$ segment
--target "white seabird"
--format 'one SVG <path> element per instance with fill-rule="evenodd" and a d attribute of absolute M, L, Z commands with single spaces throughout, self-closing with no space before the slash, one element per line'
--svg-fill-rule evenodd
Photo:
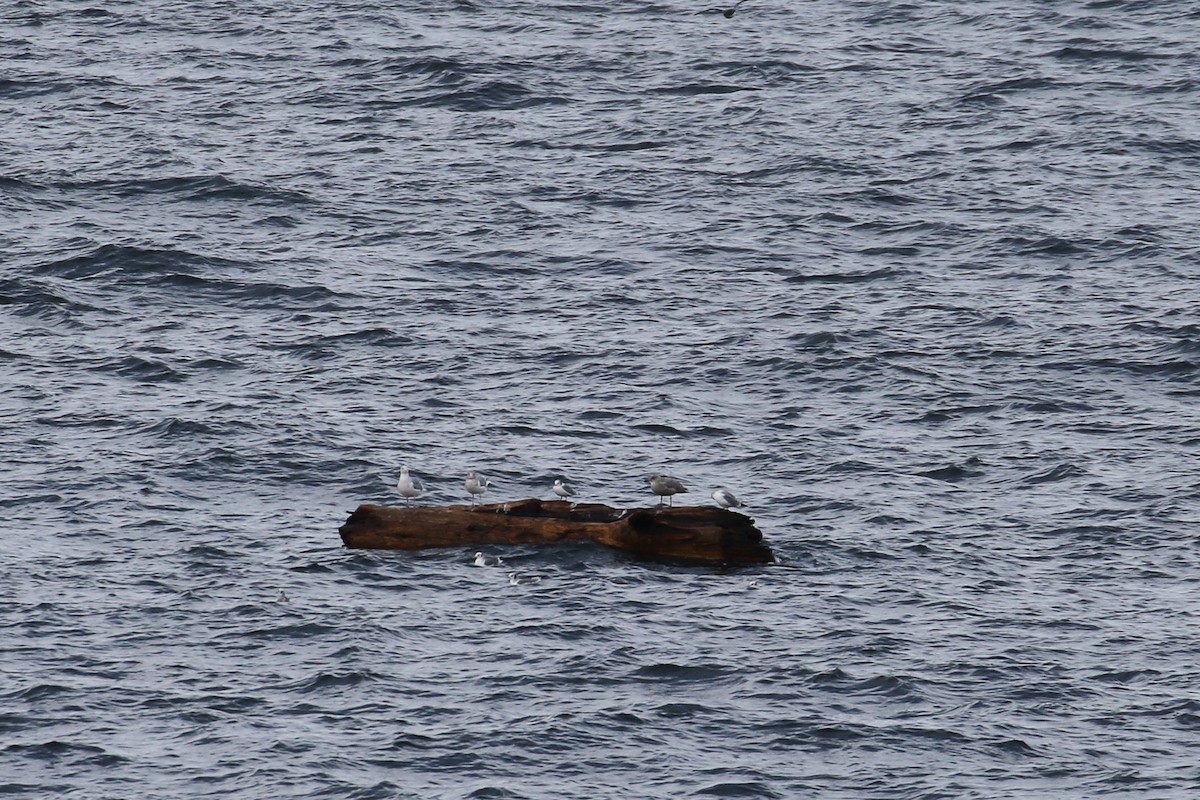
<path fill-rule="evenodd" d="M 425 488 L 421 481 L 410 476 L 408 466 L 402 466 L 399 479 L 396 486 L 397 490 L 406 500 L 406 504 L 411 504 L 411 500 L 418 497 L 424 492 Z"/>
<path fill-rule="evenodd" d="M 470 495 L 472 504 L 475 504 L 476 498 L 482 496 L 490 485 L 490 481 L 479 475 L 473 469 L 467 473 L 464 483 L 466 489 Z"/>
<path fill-rule="evenodd" d="M 727 489 L 722 487 L 715 490 L 711 493 L 711 497 L 719 507 L 726 509 L 733 507 L 743 507 L 746 505 Z"/>
<path fill-rule="evenodd" d="M 559 497 L 564 499 L 576 496 L 575 490 L 569 484 L 565 484 L 561 479 L 556 479 L 552 488 L 553 493 Z"/>
<path fill-rule="evenodd" d="M 492 567 L 499 566 L 504 563 L 500 557 L 494 556 L 486 556 L 481 552 L 476 552 L 473 563 L 476 567 Z"/>

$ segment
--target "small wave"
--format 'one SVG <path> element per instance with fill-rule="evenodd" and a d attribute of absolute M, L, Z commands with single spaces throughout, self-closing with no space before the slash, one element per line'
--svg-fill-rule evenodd
<path fill-rule="evenodd" d="M 1059 82 L 1051 78 L 1040 76 L 1027 76 L 1025 77 L 1013 78 L 989 82 L 977 85 L 970 90 L 974 93 L 1004 94 L 1057 87 Z"/>
<path fill-rule="evenodd" d="M 841 48 L 851 52 L 870 52 L 903 53 L 915 54 L 920 53 L 943 53 L 944 49 L 940 44 L 926 37 L 918 36 L 911 36 L 906 38 L 900 37 L 885 41 L 861 39 Z M 877 22 L 882 21 L 882 14 L 870 21 Z"/>
<path fill-rule="evenodd" d="M 236 558 L 236 554 L 231 551 L 216 546 L 204 544 L 197 544 L 186 548 L 183 552 L 190 558 L 201 559 L 210 559 L 222 562 Z"/>
<path fill-rule="evenodd" d="M 59 188 L 70 190 L 87 190 L 107 193 L 120 197 L 134 197 L 142 195 L 164 195 L 169 199 L 191 202 L 226 199 L 242 200 L 254 203 L 286 205 L 306 205 L 314 202 L 302 192 L 280 189 L 237 181 L 221 175 L 199 175 L 143 179 L 109 180 L 57 184 Z"/>
<path fill-rule="evenodd" d="M 872 256 L 883 255 L 913 256 L 918 255 L 922 252 L 921 248 L 915 246 L 899 245 L 892 246 L 874 246 L 862 248 L 857 251 L 859 254 Z"/>
<path fill-rule="evenodd" d="M 437 738 L 413 732 L 406 732 L 393 738 L 390 746 L 394 749 L 407 750 L 427 750 L 437 748 L 441 746 L 440 742 Z"/>
<path fill-rule="evenodd" d="M 109 273 L 125 277 L 150 277 L 159 278 L 182 275 L 190 276 L 216 267 L 243 266 L 223 259 L 197 255 L 183 250 L 146 248 L 133 246 L 107 244 L 96 247 L 88 252 L 48 262 L 34 267 L 32 273 L 67 279 L 86 279 Z"/>
<path fill-rule="evenodd" d="M 858 693 L 874 695 L 883 695 L 891 698 L 914 701 L 920 699 L 920 694 L 916 690 L 914 677 L 900 675 L 878 675 L 857 682 L 848 687 L 852 693 Z"/>
<path fill-rule="evenodd" d="M 68 296 L 62 290 L 54 290 L 36 281 L 16 280 L 2 280 L 0 284 L 0 306 L 13 306 L 13 312 L 19 315 L 61 322 L 73 322 L 83 315 L 102 312 L 98 306 Z"/>
<path fill-rule="evenodd" d="M 3 694 L 0 696 L 15 700 L 27 702 L 36 702 L 53 699 L 63 695 L 73 694 L 74 690 L 66 686 L 54 684 L 39 684 Z"/>
<path fill-rule="evenodd" d="M 502 273 L 506 277 L 539 275 L 539 271 L 535 268 L 526 266 L 502 265 L 493 262 L 470 259 L 454 260 L 434 259 L 426 262 L 425 267 L 432 272 L 447 275 L 457 280 L 461 280 L 466 277 L 479 277 L 494 278 Z"/>
<path fill-rule="evenodd" d="M 921 417 L 919 421 L 924 422 L 939 423 L 957 419 L 970 414 L 987 414 L 998 410 L 1000 406 L 988 404 L 976 406 L 964 406 L 928 409 Z"/>
<path fill-rule="evenodd" d="M 885 728 L 885 732 L 905 738 L 923 739 L 938 742 L 960 742 L 964 743 L 971 742 L 971 738 L 957 731 L 948 728 L 934 727 L 923 727 L 907 725 Z"/>
<path fill-rule="evenodd" d="M 168 438 L 177 437 L 192 438 L 198 436 L 214 435 L 221 432 L 215 428 L 198 421 L 181 419 L 177 417 L 169 417 L 142 427 L 139 431 L 157 437 Z"/>
<path fill-rule="evenodd" d="M 658 715 L 670 718 L 689 718 L 701 715 L 713 713 L 713 709 L 698 703 L 688 703 L 678 702 L 664 704 L 656 708 L 655 711 Z"/>
<path fill-rule="evenodd" d="M 1029 239 L 1021 237 L 1011 237 L 1001 240 L 1001 244 L 1011 247 L 1017 255 L 1072 255 L 1088 252 L 1088 248 L 1069 240 L 1054 236 L 1048 236 L 1038 239 Z"/>
<path fill-rule="evenodd" d="M 1145 681 L 1152 681 L 1161 677 L 1163 673 L 1154 669 L 1135 669 L 1133 670 L 1117 670 L 1103 671 L 1090 676 L 1091 680 L 1107 683 L 1113 683 L 1125 685 Z"/>
<path fill-rule="evenodd" d="M 39 184 L 20 178 L 0 176 L 0 189 L 9 194 L 22 193 L 29 193 L 41 190 L 43 187 Z M 0 88 L 4 82 L 0 79 Z M 0 89 L 0 96 L 2 96 L 2 89 Z"/>
<path fill-rule="evenodd" d="M 624 417 L 623 413 L 604 410 L 587 410 L 579 413 L 580 418 L 586 420 L 595 420 L 606 421 Z"/>
<path fill-rule="evenodd" d="M 810 738 L 834 746 L 847 741 L 852 741 L 866 738 L 871 734 L 862 726 L 847 724 L 824 724 L 812 728 Z"/>
<path fill-rule="evenodd" d="M 321 692 L 326 690 L 358 685 L 378 679 L 378 675 L 368 670 L 358 671 L 320 673 L 308 679 L 297 682 L 286 687 L 290 691 L 305 693 Z"/>
<path fill-rule="evenodd" d="M 845 284 L 854 283 L 865 283 L 897 277 L 901 272 L 887 267 L 869 271 L 856 271 L 841 273 L 826 273 L 792 274 L 785 278 L 785 282 L 802 284 L 811 283 Z"/>
<path fill-rule="evenodd" d="M 697 796 L 708 797 L 755 798 L 779 798 L 783 796 L 764 783 L 755 781 L 747 782 L 724 782 L 715 784 L 696 790 L 693 794 Z"/>
<path fill-rule="evenodd" d="M 243 368 L 245 365 L 237 360 L 214 357 L 206 357 L 194 361 L 189 365 L 196 369 L 201 370 L 216 370 L 220 371 L 229 370 L 235 370 Z"/>
<path fill-rule="evenodd" d="M 920 476 L 948 483 L 957 483 L 971 478 L 978 477 L 984 474 L 981 470 L 973 469 L 965 464 L 961 465 L 952 465 L 916 473 Z"/>
<path fill-rule="evenodd" d="M 313 574 L 333 573 L 335 571 L 326 564 L 318 562 L 314 562 L 308 564 L 290 567 L 288 568 L 290 572 Z"/>
<path fill-rule="evenodd" d="M 807 333 L 799 333 L 788 336 L 787 341 L 793 342 L 806 349 L 821 349 L 826 350 L 835 349 L 837 345 L 849 341 L 851 337 L 847 334 L 835 331 L 819 331 Z"/>
<path fill-rule="evenodd" d="M 139 356 L 133 355 L 121 358 L 108 360 L 89 368 L 93 372 L 112 373 L 134 380 L 145 383 L 179 383 L 187 380 L 187 375 L 160 361 Z"/>
<path fill-rule="evenodd" d="M 289 624 L 272 627 L 258 628 L 248 632 L 254 639 L 277 640 L 302 639 L 306 640 L 319 637 L 323 637 L 335 633 L 339 630 L 332 626 L 315 622 Z"/>
<path fill-rule="evenodd" d="M 1069 463 L 1065 463 L 1024 478 L 1021 482 L 1027 485 L 1035 485 L 1055 482 L 1081 476 L 1087 473 L 1081 467 Z"/>
<path fill-rule="evenodd" d="M 1054 89 L 1059 83 L 1051 78 L 1040 77 L 1025 77 L 982 83 L 969 88 L 958 101 L 965 104 L 985 104 L 996 105 L 1007 102 L 1007 95 L 1045 89 Z M 1033 140 L 1021 145 L 1005 145 L 1000 149 L 1020 149 L 1024 146 L 1032 146 Z M 967 152 L 972 151 L 968 147 Z"/>
<path fill-rule="evenodd" d="M 634 674 L 639 677 L 650 680 L 682 683 L 712 681 L 728 678 L 732 673 L 729 669 L 720 667 L 693 665 L 685 665 L 670 663 L 659 663 L 638 668 Z"/>
<path fill-rule="evenodd" d="M 412 347 L 416 341 L 410 336 L 397 333 L 390 329 L 382 327 L 370 327 L 359 330 L 324 336 L 316 340 L 313 344 L 335 344 L 347 346 L 365 345 L 373 347 L 396 348 L 405 348 Z"/>
<path fill-rule="evenodd" d="M 0 711 L 0 733 L 9 734 L 23 730 L 28 727 L 33 721 L 29 716 L 20 713 L 5 711 Z"/>
<path fill-rule="evenodd" d="M 655 423 L 646 423 L 644 424 L 636 424 L 632 427 L 643 432 L 663 435 L 676 436 L 680 436 L 684 435 L 682 431 L 670 425 Z"/>
<path fill-rule="evenodd" d="M 695 65 L 696 69 L 706 71 L 710 70 L 721 73 L 726 76 L 746 76 L 754 78 L 769 77 L 789 79 L 799 74 L 806 75 L 821 71 L 819 67 L 814 66 L 784 59 L 763 59 L 765 60 L 719 62 L 708 64 L 703 63 Z"/>
<path fill-rule="evenodd" d="M 1189 730 L 1200 730 L 1200 700 L 1186 699 L 1170 702 L 1155 709 L 1151 716 L 1172 717 L 1179 726 Z"/>
<path fill-rule="evenodd" d="M 1126 528 L 1118 525 L 1094 524 L 1086 524 L 1060 527 L 1047 531 L 1047 536 L 1052 538 L 1065 537 L 1076 541 L 1072 543 L 1071 547 L 1078 547 L 1078 541 L 1082 541 L 1095 545 L 1109 546 L 1114 545 L 1122 545 L 1127 543 L 1129 534 Z M 1085 551 L 1081 549 L 1075 553 L 1079 556 L 1087 555 Z"/>
<path fill-rule="evenodd" d="M 86 253 L 41 264 L 32 269 L 35 274 L 63 279 L 120 281 L 123 286 L 136 285 L 152 290 L 185 292 L 191 298 L 202 294 L 215 301 L 302 308 L 309 311 L 337 310 L 333 302 L 344 295 L 320 285 L 292 285 L 270 281 L 253 281 L 216 277 L 220 272 L 244 272 L 255 267 L 241 262 L 174 249 L 161 249 L 116 245 L 102 245 Z M 89 310 L 93 307 L 73 302 L 72 309 Z"/>
<path fill-rule="evenodd" d="M 682 85 L 658 88 L 653 90 L 654 94 L 685 96 L 692 96 L 710 94 L 728 94 L 740 92 L 747 92 L 762 91 L 757 87 L 752 87 L 722 84 L 706 83 L 690 83 Z"/>
<path fill-rule="evenodd" d="M 1020 401 L 1015 401 L 1010 404 L 1009 408 L 1030 411 L 1036 413 L 1087 412 L 1096 410 L 1094 406 L 1086 403 L 1074 401 L 1042 399 L 1031 399 Z"/>
<path fill-rule="evenodd" d="M 521 84 L 510 81 L 492 81 L 479 86 L 406 101 L 404 105 L 427 107 L 442 107 L 464 112 L 515 110 L 547 105 L 563 105 L 569 102 L 566 98 L 553 95 L 545 95 L 537 93 Z"/>
<path fill-rule="evenodd" d="M 45 494 L 36 494 L 18 497 L 0 497 L 0 508 L 14 508 L 26 505 L 35 505 L 58 506 L 62 504 L 64 500 L 63 496 L 51 493 Z"/>
<path fill-rule="evenodd" d="M 844 176 L 853 175 L 876 175 L 879 169 L 871 165 L 817 155 L 806 155 L 802 157 L 786 160 L 774 166 L 755 168 L 732 174 L 727 180 L 741 184 L 763 185 L 763 178 L 779 178 L 779 185 L 794 174 L 812 173 Z M 837 223 L 853 223 L 853 218 L 831 212 L 824 212 L 818 215 L 816 219 Z"/>
<path fill-rule="evenodd" d="M 1027 758 L 1036 757 L 1042 757 L 1042 753 L 1022 739 L 1011 738 L 996 741 L 992 743 L 992 747 L 1006 754 Z"/>
<path fill-rule="evenodd" d="M 670 146 L 671 142 L 652 140 L 642 140 L 642 141 L 618 143 L 597 146 L 595 149 L 600 152 L 624 152 L 657 149 Z"/>
<path fill-rule="evenodd" d="M 116 763 L 123 759 L 108 754 L 104 748 L 94 745 L 51 740 L 47 742 L 36 744 L 13 744 L 5 748 L 4 752 L 20 755 L 21 757 L 44 761 L 56 761 L 66 758 L 85 756 L 82 763 L 91 763 L 101 765 Z"/>
<path fill-rule="evenodd" d="M 510 790 L 499 787 L 488 786 L 475 789 L 465 796 L 469 798 L 476 798 L 479 800 L 505 800 L 508 798 L 525 798 L 526 795 Z M 389 798 L 394 795 L 388 795 Z"/>
<path fill-rule="evenodd" d="M 391 59 L 375 62 L 359 59 L 346 59 L 335 65 L 371 66 L 370 76 L 384 75 L 393 76 L 422 76 L 439 85 L 462 85 L 466 83 L 472 72 L 466 63 L 452 58 L 436 56 L 417 56 Z"/>
<path fill-rule="evenodd" d="M 904 526 L 917 524 L 916 520 L 891 514 L 877 514 L 863 520 L 869 524 L 884 526 Z"/>
<path fill-rule="evenodd" d="M 1106 61 L 1139 62 L 1149 60 L 1168 59 L 1174 57 L 1159 53 L 1141 50 L 1133 50 L 1107 46 L 1101 43 L 1085 39 L 1076 39 L 1073 44 L 1051 51 L 1048 55 L 1061 60 L 1078 61 Z"/>
<path fill-rule="evenodd" d="M 0 98 L 22 99 L 72 91 L 77 87 L 75 82 L 64 80 L 45 80 L 0 78 Z"/>

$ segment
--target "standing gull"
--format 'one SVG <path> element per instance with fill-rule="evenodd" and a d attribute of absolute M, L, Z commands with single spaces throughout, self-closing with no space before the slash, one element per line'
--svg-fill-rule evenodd
<path fill-rule="evenodd" d="M 468 472 L 464 484 L 466 489 L 471 497 L 472 506 L 474 505 L 477 497 L 481 497 L 490 485 L 490 481 L 478 474 L 473 470 Z"/>
<path fill-rule="evenodd" d="M 649 485 L 652 492 L 660 497 L 659 505 L 661 508 L 663 498 L 669 498 L 669 506 L 674 502 L 670 498 L 677 493 L 687 493 L 689 490 L 679 479 L 668 476 L 652 475 L 649 479 Z"/>
<path fill-rule="evenodd" d="M 424 492 L 425 488 L 421 481 L 410 476 L 408 466 L 402 466 L 399 479 L 396 486 L 397 490 L 406 500 L 406 504 L 411 504 L 411 500 L 418 497 Z"/>
<path fill-rule="evenodd" d="M 552 488 L 553 493 L 559 497 L 564 499 L 573 497 L 577 494 L 571 485 L 563 483 L 562 479 L 556 479 Z"/>
<path fill-rule="evenodd" d="M 746 505 L 741 501 L 730 491 L 724 488 L 718 488 L 711 493 L 711 497 L 715 501 L 717 505 L 724 509 L 732 507 L 743 507 Z"/>

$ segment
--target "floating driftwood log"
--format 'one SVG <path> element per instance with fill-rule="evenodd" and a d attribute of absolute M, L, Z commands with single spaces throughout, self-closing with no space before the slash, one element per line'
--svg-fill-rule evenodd
<path fill-rule="evenodd" d="M 644 557 L 731 563 L 769 563 L 775 558 L 750 517 L 717 507 L 686 506 L 671 508 L 616 509 L 605 505 L 529 499 L 514 502 L 469 506 L 416 506 L 388 507 L 365 503 L 352 512 L 339 531 L 345 547 L 406 550 L 445 547 L 466 547 L 491 544 L 540 544 L 564 541 L 590 541 Z"/>

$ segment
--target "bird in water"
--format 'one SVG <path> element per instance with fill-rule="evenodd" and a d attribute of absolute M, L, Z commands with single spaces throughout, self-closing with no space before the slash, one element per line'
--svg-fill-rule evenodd
<path fill-rule="evenodd" d="M 661 507 L 664 498 L 668 499 L 670 505 L 674 504 L 670 498 L 677 493 L 687 493 L 689 490 L 679 479 L 668 476 L 652 475 L 649 479 L 649 485 L 652 492 L 660 497 L 659 506 Z"/>
<path fill-rule="evenodd" d="M 543 579 L 542 575 L 534 573 L 528 574 L 520 574 L 516 572 L 509 572 L 507 577 L 509 585 L 523 585 L 540 583 Z"/>
<path fill-rule="evenodd" d="M 396 486 L 397 490 L 406 500 L 406 504 L 411 504 L 411 500 L 418 497 L 424 492 L 425 488 L 421 481 L 410 476 L 408 466 L 402 466 L 399 479 Z"/>
<path fill-rule="evenodd" d="M 502 565 L 504 562 L 499 556 L 486 556 L 481 552 L 476 552 L 474 557 L 473 564 L 478 567 L 493 567 Z"/>
<path fill-rule="evenodd" d="M 724 488 L 718 488 L 711 493 L 711 497 L 720 508 L 727 509 L 733 507 L 743 507 L 746 505 L 740 500 L 730 491 Z"/>
<path fill-rule="evenodd" d="M 466 489 L 471 497 L 472 506 L 475 504 L 476 498 L 480 498 L 486 491 L 491 482 L 473 470 L 468 472 L 464 484 Z"/>
<path fill-rule="evenodd" d="M 722 14 L 726 18 L 732 18 L 735 14 L 738 8 L 746 0 L 738 0 L 731 8 L 724 8 L 716 7 L 695 12 L 696 15 L 718 12 Z"/>
<path fill-rule="evenodd" d="M 560 498 L 565 499 L 576 496 L 576 493 L 572 486 L 563 482 L 562 479 L 556 479 L 552 487 L 553 493 Z"/>

